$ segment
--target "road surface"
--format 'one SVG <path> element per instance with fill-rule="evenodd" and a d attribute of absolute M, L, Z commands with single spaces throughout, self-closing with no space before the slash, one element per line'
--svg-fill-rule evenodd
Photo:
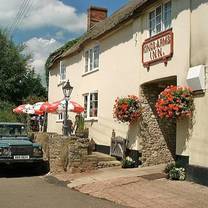
<path fill-rule="evenodd" d="M 87 195 L 74 191 L 66 187 L 66 184 L 58 182 L 52 178 L 47 178 L 40 176 L 34 176 L 31 170 L 28 171 L 27 167 L 16 168 L 12 169 L 5 169 L 0 167 L 0 207 L 3 208 L 122 208 L 122 206 L 117 205 L 108 201 L 91 197 Z M 24 171 L 21 170 L 24 169 Z"/>

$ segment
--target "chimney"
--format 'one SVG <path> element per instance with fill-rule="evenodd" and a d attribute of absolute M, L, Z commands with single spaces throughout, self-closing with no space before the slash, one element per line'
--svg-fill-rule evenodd
<path fill-rule="evenodd" d="M 109 11 L 105 8 L 95 7 L 96 6 L 91 6 L 88 10 L 88 21 L 87 30 L 88 30 L 97 23 L 103 20 L 107 17 L 107 12 Z"/>

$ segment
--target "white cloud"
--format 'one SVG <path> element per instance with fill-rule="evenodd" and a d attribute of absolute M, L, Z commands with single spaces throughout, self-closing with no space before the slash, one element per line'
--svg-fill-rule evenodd
<path fill-rule="evenodd" d="M 54 39 L 46 39 L 34 37 L 34 38 L 31 39 L 25 42 L 26 47 L 25 52 L 30 54 L 32 55 L 31 66 L 34 67 L 35 72 L 40 75 L 43 81 L 44 81 L 45 75 L 45 68 L 44 68 L 46 60 L 51 52 L 52 52 L 61 46 L 62 44 Z"/>
<path fill-rule="evenodd" d="M 82 31 L 86 29 L 86 14 L 83 13 L 79 14 L 74 7 L 65 4 L 59 0 L 31 0 L 30 2 L 32 3 L 27 15 L 23 20 L 20 29 L 34 29 L 46 27 L 57 27 L 66 30 L 70 32 L 78 32 Z M 0 26 L 8 27 L 15 21 L 18 10 L 21 5 L 22 1 L 18 0 L 14 0 L 10 1 L 6 0 L 0 0 Z"/>

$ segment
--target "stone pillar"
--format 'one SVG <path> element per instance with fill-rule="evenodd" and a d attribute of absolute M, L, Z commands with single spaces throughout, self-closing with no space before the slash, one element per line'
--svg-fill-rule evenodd
<path fill-rule="evenodd" d="M 64 137 L 57 134 L 51 134 L 49 137 L 49 156 L 50 168 L 50 172 L 61 172 L 63 169 L 62 160 L 61 162 L 62 147 L 65 139 Z"/>

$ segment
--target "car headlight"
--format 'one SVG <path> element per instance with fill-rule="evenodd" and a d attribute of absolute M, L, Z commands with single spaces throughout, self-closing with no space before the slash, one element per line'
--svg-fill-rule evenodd
<path fill-rule="evenodd" d="M 42 148 L 40 147 L 34 147 L 33 150 L 33 156 L 42 156 L 43 152 L 42 153 Z"/>
<path fill-rule="evenodd" d="M 11 156 L 11 150 L 8 148 L 0 148 L 0 156 Z"/>
<path fill-rule="evenodd" d="M 4 155 L 3 154 L 3 148 L 0 148 L 0 156 Z"/>

